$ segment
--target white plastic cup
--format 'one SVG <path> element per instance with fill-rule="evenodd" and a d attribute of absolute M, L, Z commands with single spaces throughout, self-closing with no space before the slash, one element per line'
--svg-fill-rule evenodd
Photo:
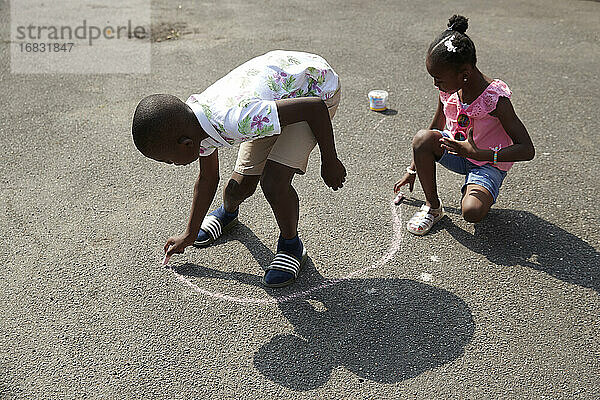
<path fill-rule="evenodd" d="M 371 90 L 368 94 L 370 109 L 374 111 L 386 111 L 387 107 L 388 92 L 384 90 Z"/>

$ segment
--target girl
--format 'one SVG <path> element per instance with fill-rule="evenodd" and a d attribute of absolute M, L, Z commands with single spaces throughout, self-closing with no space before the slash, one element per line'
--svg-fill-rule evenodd
<path fill-rule="evenodd" d="M 405 174 L 393 187 L 396 193 L 402 186 L 407 185 L 412 193 L 416 174 L 418 176 L 426 198 L 426 204 L 407 222 L 407 229 L 413 234 L 424 235 L 444 216 L 442 205 L 437 193 L 435 161 L 450 170 L 466 176 L 462 191 L 462 216 L 468 222 L 479 222 L 484 218 L 497 198 L 503 180 L 514 162 L 531 160 L 536 152 L 526 128 L 517 116 L 510 101 L 511 91 L 503 81 L 485 76 L 476 66 L 476 55 L 474 43 L 465 33 L 468 27 L 468 19 L 457 14 L 449 19 L 448 28 L 431 43 L 426 57 L 426 67 L 440 93 L 437 110 L 428 130 L 420 130 L 413 139 L 413 159 Z"/>

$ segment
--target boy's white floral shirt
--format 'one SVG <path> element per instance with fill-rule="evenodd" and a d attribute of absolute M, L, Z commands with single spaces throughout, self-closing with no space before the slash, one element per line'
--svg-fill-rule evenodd
<path fill-rule="evenodd" d="M 315 96 L 326 100 L 334 95 L 339 85 L 338 76 L 327 62 L 320 56 L 308 53 L 276 50 L 250 60 L 233 70 L 201 93 L 191 95 L 186 102 L 193 110 L 203 128 L 210 136 L 200 143 L 200 156 L 209 156 L 217 147 L 231 147 L 242 142 L 273 135 L 279 134 L 281 130 L 275 101 L 280 99 Z"/>

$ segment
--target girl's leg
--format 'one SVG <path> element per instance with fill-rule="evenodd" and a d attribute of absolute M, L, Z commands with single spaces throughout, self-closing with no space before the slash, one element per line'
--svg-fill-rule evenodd
<path fill-rule="evenodd" d="M 488 213 L 494 201 L 492 194 L 484 187 L 476 184 L 468 184 L 465 189 L 461 204 L 462 208 L 462 215 L 465 220 L 472 223 L 480 222 Z"/>
<path fill-rule="evenodd" d="M 442 157 L 444 150 L 441 148 L 439 140 L 442 136 L 441 132 L 430 130 L 420 130 L 415 136 L 412 143 L 413 149 L 413 158 L 416 166 L 417 174 L 426 198 L 426 205 L 432 209 L 436 209 L 440 207 L 440 201 L 437 193 L 436 176 L 436 170 L 435 161 Z"/>

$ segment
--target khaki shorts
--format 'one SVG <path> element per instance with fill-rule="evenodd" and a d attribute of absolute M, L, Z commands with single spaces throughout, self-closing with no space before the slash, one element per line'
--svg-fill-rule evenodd
<path fill-rule="evenodd" d="M 281 134 L 241 143 L 239 150 L 235 168 L 235 172 L 244 175 L 261 175 L 267 160 L 271 160 L 292 168 L 296 169 L 298 174 L 305 174 L 309 156 L 317 143 L 315 136 L 306 121 L 300 122 L 288 125 L 283 128 Z M 330 118 L 333 119 L 339 104 L 341 95 L 341 91 L 339 87 L 336 92 L 331 98 L 324 101 L 328 108 Z"/>

